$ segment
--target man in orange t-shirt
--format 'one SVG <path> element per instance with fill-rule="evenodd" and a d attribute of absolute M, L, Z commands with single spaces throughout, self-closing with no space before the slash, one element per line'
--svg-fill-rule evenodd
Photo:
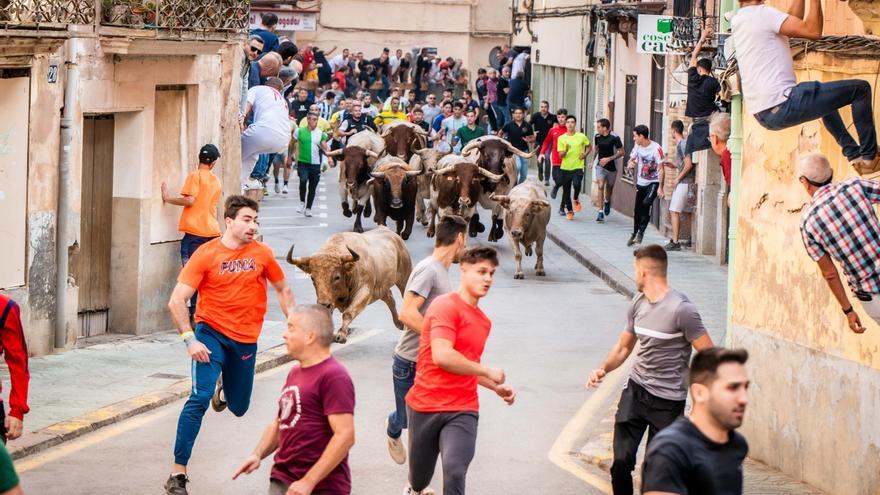
<path fill-rule="evenodd" d="M 478 247 L 466 251 L 460 259 L 461 271 L 459 291 L 436 297 L 426 312 L 421 335 L 415 382 L 405 398 L 409 409 L 409 482 L 405 494 L 424 494 L 432 478 L 439 454 L 444 474 L 444 492 L 449 493 L 465 493 L 466 471 L 474 455 L 476 440 L 479 406 L 477 388 L 478 384 L 492 390 L 509 405 L 515 401 L 515 391 L 505 384 L 505 372 L 501 369 L 487 367 L 479 363 L 491 328 L 491 322 L 478 306 L 479 300 L 489 292 L 498 263 L 497 253 L 493 248 Z"/>
<path fill-rule="evenodd" d="M 207 144 L 201 148 L 199 155 L 199 164 L 197 170 L 188 175 L 181 191 L 181 197 L 169 197 L 167 184 L 163 182 L 161 188 L 162 202 L 183 207 L 179 222 L 179 230 L 184 233 L 180 246 L 181 261 L 184 266 L 197 248 L 210 240 L 220 236 L 221 232 L 217 218 L 217 207 L 221 194 L 221 184 L 219 180 L 212 172 L 217 160 L 220 156 L 219 150 L 212 144 Z M 189 307 L 191 323 L 196 310 L 197 294 L 193 294 Z"/>
<path fill-rule="evenodd" d="M 257 229 L 258 202 L 241 195 L 233 195 L 226 199 L 224 215 L 226 229 L 223 235 L 206 243 L 196 251 L 181 272 L 169 303 L 170 310 L 193 363 L 192 370 L 192 391 L 179 417 L 174 454 L 175 459 L 172 473 L 165 485 L 166 493 L 172 495 L 186 495 L 186 467 L 205 412 L 209 404 L 218 412 L 228 407 L 235 416 L 242 416 L 248 409 L 252 390 L 258 340 L 267 306 L 267 281 L 272 284 L 285 317 L 294 305 L 294 298 L 270 247 L 253 239 Z M 196 327 L 194 332 L 190 324 L 185 303 L 198 290 L 201 296 L 195 315 Z"/>

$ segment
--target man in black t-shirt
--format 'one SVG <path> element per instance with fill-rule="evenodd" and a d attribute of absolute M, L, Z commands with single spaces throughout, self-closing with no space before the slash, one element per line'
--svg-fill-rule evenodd
<path fill-rule="evenodd" d="M 596 150 L 596 159 L 594 167 L 594 176 L 597 183 L 597 203 L 600 209 L 596 222 L 604 222 L 605 217 L 611 213 L 611 199 L 617 171 L 615 160 L 624 155 L 623 144 L 619 136 L 610 130 L 610 123 L 608 119 L 603 118 L 596 121 L 596 134 L 593 141 Z"/>
<path fill-rule="evenodd" d="M 541 100 L 539 112 L 536 112 L 531 116 L 530 123 L 535 131 L 535 141 L 537 149 L 541 149 L 550 130 L 556 123 L 557 119 L 555 115 L 549 113 L 549 103 Z M 538 166 L 538 181 L 544 181 L 544 172 L 543 167 Z"/>
<path fill-rule="evenodd" d="M 413 82 L 415 86 L 416 94 L 416 101 L 420 102 L 424 102 L 425 93 L 422 87 L 424 77 L 430 69 L 431 65 L 430 56 L 427 48 L 422 48 L 420 53 L 416 59 Z"/>
<path fill-rule="evenodd" d="M 748 452 L 748 445 L 744 437 L 734 430 L 742 424 L 748 400 L 749 379 L 745 366 L 748 356 L 746 351 L 713 347 L 696 353 L 690 368 L 689 380 L 693 406 L 690 419 L 681 418 L 658 433 L 650 443 L 643 465 L 641 494 L 646 495 L 741 495 L 743 491 L 743 462 Z"/>
<path fill-rule="evenodd" d="M 289 101 L 289 113 L 291 117 L 294 117 L 296 122 L 299 122 L 307 116 L 309 112 L 309 108 L 315 103 L 309 96 L 308 92 L 305 88 L 301 88 L 298 90 L 297 97 Z"/>
<path fill-rule="evenodd" d="M 510 142 L 512 146 L 525 153 L 529 153 L 529 143 L 535 142 L 535 133 L 531 125 L 524 120 L 524 110 L 520 107 L 516 107 L 513 111 L 513 120 L 505 124 L 498 133 L 498 136 L 504 138 Z M 517 184 L 524 182 L 527 178 L 528 172 L 528 158 L 514 155 L 517 163 L 518 175 Z"/>
<path fill-rule="evenodd" d="M 703 32 L 692 53 L 688 70 L 687 97 L 685 115 L 693 120 L 685 150 L 688 155 L 694 152 L 710 148 L 711 144 L 708 139 L 708 117 L 717 110 L 715 102 L 717 96 L 720 91 L 720 83 L 712 75 L 712 60 L 705 58 L 699 59 L 703 44 L 712 33 L 711 29 L 707 28 Z"/>

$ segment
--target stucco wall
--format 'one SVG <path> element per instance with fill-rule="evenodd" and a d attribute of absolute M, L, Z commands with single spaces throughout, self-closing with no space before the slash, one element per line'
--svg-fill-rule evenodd
<path fill-rule="evenodd" d="M 742 178 L 740 189 L 736 267 L 732 305 L 734 327 L 731 333 L 732 345 L 745 347 L 754 355 L 750 366 L 754 383 L 744 432 L 751 442 L 753 456 L 832 493 L 851 494 L 879 493 L 880 471 L 880 327 L 864 314 L 853 295 L 849 295 L 868 330 L 860 336 L 849 331 L 845 318 L 815 264 L 806 253 L 799 234 L 799 220 L 810 199 L 797 180 L 794 163 L 799 154 L 819 150 L 831 158 L 836 181 L 854 175 L 836 143 L 818 121 L 777 132 L 766 131 L 750 115 L 744 115 Z M 798 65 L 798 81 L 860 78 L 875 83 L 877 61 L 849 61 L 813 53 Z M 845 123 L 853 122 L 848 108 L 841 112 Z"/>
<path fill-rule="evenodd" d="M 581 16 L 549 18 L 537 19 L 531 23 L 532 29 L 538 40 L 532 44 L 533 58 L 538 58 L 538 64 L 575 69 L 582 69 L 585 65 L 585 44 L 588 40 L 587 36 L 588 30 L 585 17 Z"/>

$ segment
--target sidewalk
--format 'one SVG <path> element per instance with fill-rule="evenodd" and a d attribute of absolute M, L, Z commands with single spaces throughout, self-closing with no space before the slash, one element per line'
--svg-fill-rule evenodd
<path fill-rule="evenodd" d="M 17 459 L 126 418 L 155 408 L 187 395 L 190 388 L 190 361 L 176 332 L 170 331 L 139 337 L 112 335 L 92 338 L 78 344 L 78 348 L 61 353 L 29 359 L 30 376 L 29 405 L 32 411 L 24 417 L 24 435 L 9 444 L 11 454 Z M 284 322 L 266 321 L 258 343 L 257 372 L 281 365 L 288 361 L 281 336 L 285 328 Z M 4 396 L 8 401 L 9 383 L 8 370 L 5 365 L 0 368 Z"/>
<path fill-rule="evenodd" d="M 548 237 L 623 296 L 632 297 L 636 291 L 633 276 L 633 248 L 625 245 L 632 231 L 632 219 L 615 211 L 601 224 L 595 221 L 597 210 L 585 202 L 584 210 L 570 221 L 553 213 L 548 231 Z M 697 307 L 715 344 L 723 344 L 726 330 L 727 288 L 727 266 L 717 266 L 712 259 L 684 250 L 669 253 L 669 277 L 670 285 L 688 296 Z M 596 425 L 581 434 L 583 446 L 570 454 L 589 475 L 601 478 L 609 483 L 600 488 L 610 493 L 610 469 L 613 459 L 611 450 L 614 418 L 617 407 L 618 394 L 614 393 L 604 404 L 595 404 L 597 410 L 602 412 L 600 417 L 590 423 Z M 746 459 L 744 494 L 785 495 L 791 494 L 821 495 L 821 491 L 797 482 L 761 463 Z M 667 242 L 652 225 L 645 234 L 643 244 L 663 244 Z M 610 375 L 604 386 L 621 388 L 628 374 L 623 368 L 617 375 Z M 636 465 L 641 465 L 643 447 Z M 635 474 L 638 478 L 638 467 Z"/>

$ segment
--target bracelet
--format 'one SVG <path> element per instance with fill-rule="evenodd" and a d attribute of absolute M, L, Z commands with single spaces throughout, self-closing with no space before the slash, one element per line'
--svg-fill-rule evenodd
<path fill-rule="evenodd" d="M 848 308 L 843 310 L 843 312 L 846 316 L 847 315 L 853 312 L 854 310 L 853 306 L 851 304 Z"/>
<path fill-rule="evenodd" d="M 187 348 L 191 347 L 193 345 L 198 342 L 194 337 L 193 337 L 184 341 Z"/>
<path fill-rule="evenodd" d="M 193 331 L 187 331 L 180 334 L 180 336 L 181 340 L 186 341 L 195 337 L 195 335 Z"/>

